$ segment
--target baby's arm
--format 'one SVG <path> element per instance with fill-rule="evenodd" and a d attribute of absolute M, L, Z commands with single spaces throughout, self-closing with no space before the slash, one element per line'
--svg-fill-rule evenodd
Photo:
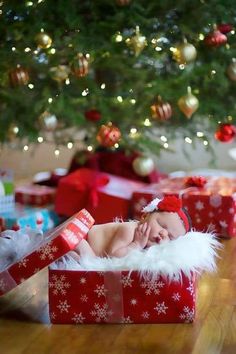
<path fill-rule="evenodd" d="M 75 250 L 80 256 L 85 257 L 83 256 L 95 257 L 96 255 L 95 253 L 89 244 L 85 239 L 82 239 L 79 244 L 75 249 Z"/>
<path fill-rule="evenodd" d="M 132 231 L 128 228 L 121 224 L 117 229 L 115 234 L 111 242 L 108 247 L 107 251 L 107 255 L 115 257 L 123 257 L 127 255 L 131 250 L 136 249 L 142 249 L 146 246 L 150 230 L 146 223 L 142 224 L 140 224 L 136 227 L 134 232 L 134 236 L 130 235 Z"/>

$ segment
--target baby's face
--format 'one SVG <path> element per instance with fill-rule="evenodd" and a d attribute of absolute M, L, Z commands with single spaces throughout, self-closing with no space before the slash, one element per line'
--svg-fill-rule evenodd
<path fill-rule="evenodd" d="M 150 229 L 149 239 L 147 245 L 150 246 L 154 244 L 158 243 L 162 240 L 173 240 L 186 233 L 186 231 L 182 221 L 177 213 L 173 212 L 152 212 L 154 213 L 147 214 L 143 222 L 146 222 Z"/>

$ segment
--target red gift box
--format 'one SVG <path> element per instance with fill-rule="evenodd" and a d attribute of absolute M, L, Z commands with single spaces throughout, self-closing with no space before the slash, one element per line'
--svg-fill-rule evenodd
<path fill-rule="evenodd" d="M 71 218 L 53 230 L 45 234 L 42 243 L 37 248 L 26 255 L 20 260 L 9 267 L 0 273 L 0 296 L 6 293 L 45 267 L 71 250 L 74 249 L 81 239 L 85 237 L 93 224 L 94 220 L 88 212 L 84 209 L 83 209 Z"/>
<path fill-rule="evenodd" d="M 21 186 L 16 188 L 15 191 L 15 201 L 22 204 L 38 206 L 42 206 L 53 203 L 54 202 L 55 194 L 55 188 L 50 187 L 31 184 L 32 185 Z"/>
<path fill-rule="evenodd" d="M 192 227 L 198 231 L 213 231 L 223 237 L 232 237 L 236 236 L 236 220 L 235 216 L 236 208 L 235 194 L 236 190 L 236 179 L 234 179 L 223 177 L 206 177 L 206 183 L 201 186 L 193 185 L 189 186 L 189 178 L 170 178 L 162 180 L 160 183 L 150 185 L 134 192 L 132 198 L 132 218 L 140 218 L 142 208 L 155 197 L 161 198 L 164 195 L 172 194 L 182 196 L 183 206 L 187 209 L 192 221 Z"/>
<path fill-rule="evenodd" d="M 183 275 L 180 282 L 169 280 L 160 276 L 154 281 L 142 279 L 138 271 L 133 271 L 130 275 L 128 271 L 103 272 L 91 271 L 84 271 L 49 269 L 49 310 L 52 323 L 68 324 L 91 323 L 189 323 L 193 322 L 195 315 L 195 307 L 196 279 L 193 273 L 189 279 Z"/>
<path fill-rule="evenodd" d="M 55 201 L 55 210 L 60 215 L 71 216 L 81 208 L 85 208 L 92 214 L 96 221 L 96 223 L 104 223 L 113 221 L 116 217 L 120 218 L 127 219 L 130 213 L 130 201 L 133 191 L 143 187 L 147 184 L 134 181 L 108 174 L 99 172 L 89 169 L 82 168 L 61 179 L 58 186 Z"/>

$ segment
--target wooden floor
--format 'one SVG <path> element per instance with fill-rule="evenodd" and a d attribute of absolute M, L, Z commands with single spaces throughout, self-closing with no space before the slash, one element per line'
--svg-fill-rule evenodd
<path fill-rule="evenodd" d="M 198 285 L 197 310 L 197 317 L 194 324 L 130 325 L 50 325 L 48 317 L 47 298 L 47 270 L 41 272 L 4 297 L 0 298 L 0 354 L 47 354 L 54 354 L 93 353 L 98 354 L 103 353 L 114 353 L 121 354 L 138 353 L 185 354 L 191 353 L 198 354 L 236 354 L 236 239 L 222 241 L 224 249 L 221 253 L 221 258 L 218 263 L 218 272 L 213 275 L 203 275 Z"/>

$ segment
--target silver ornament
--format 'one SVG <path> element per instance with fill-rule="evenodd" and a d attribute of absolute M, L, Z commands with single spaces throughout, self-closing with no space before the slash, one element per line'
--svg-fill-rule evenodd
<path fill-rule="evenodd" d="M 132 165 L 134 170 L 137 175 L 144 177 L 149 175 L 154 169 L 155 165 L 153 160 L 149 157 L 144 156 L 140 156 L 140 157 L 135 158 Z"/>

